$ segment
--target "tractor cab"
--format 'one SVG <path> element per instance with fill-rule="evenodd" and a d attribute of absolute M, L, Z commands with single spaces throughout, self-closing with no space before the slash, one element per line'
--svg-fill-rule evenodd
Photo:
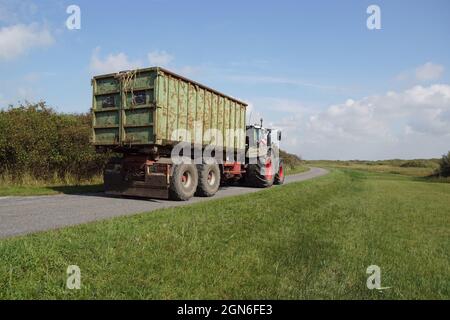
<path fill-rule="evenodd" d="M 249 147 L 258 147 L 261 145 L 267 145 L 267 141 L 269 130 L 265 129 L 258 125 L 250 125 L 246 127 L 247 135 L 247 143 Z"/>
<path fill-rule="evenodd" d="M 280 144 L 281 138 L 281 131 L 278 129 L 270 129 L 263 127 L 261 118 L 261 123 L 259 124 L 250 125 L 246 126 L 246 139 L 247 157 L 249 158 L 257 156 L 263 156 L 275 150 L 278 152 Z"/>

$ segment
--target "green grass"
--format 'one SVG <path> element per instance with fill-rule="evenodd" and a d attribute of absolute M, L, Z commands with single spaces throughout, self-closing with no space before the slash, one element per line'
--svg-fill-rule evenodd
<path fill-rule="evenodd" d="M 99 192 L 103 191 L 103 184 L 93 184 L 91 185 L 70 185 L 66 186 L 62 185 L 58 186 L 9 186 L 0 188 L 0 196 L 30 196 L 47 195 L 51 195 L 63 193 L 68 194 L 75 194 L 95 192 Z"/>
<path fill-rule="evenodd" d="M 0 175 L 0 196 L 27 196 L 50 195 L 58 194 L 62 193 L 75 194 L 93 192 L 99 192 L 103 190 L 102 177 L 97 175 L 85 180 L 79 180 L 67 173 L 63 178 L 57 176 L 56 174 L 48 180 L 37 179 L 28 173 L 23 173 L 22 176 L 13 179 L 14 176 L 10 174 L 4 174 Z"/>
<path fill-rule="evenodd" d="M 314 180 L 290 184 L 236 197 L 220 199 L 179 208 L 167 209 L 0 241 L 0 299 L 45 298 L 78 299 L 82 298 L 191 299 L 347 299 L 401 299 L 450 298 L 449 242 L 450 224 L 450 184 L 423 182 L 411 177 L 381 173 L 359 172 L 347 169 L 335 169 L 328 175 Z M 368 290 L 366 286 L 366 268 L 373 263 L 381 267 L 382 287 L 392 287 L 384 291 Z M 65 289 L 66 267 L 74 263 L 82 269 L 82 290 L 72 291 Z"/>
<path fill-rule="evenodd" d="M 414 161 L 398 160 L 387 160 L 383 161 L 307 161 L 307 165 L 337 168 L 345 168 L 372 172 L 385 173 L 404 175 L 415 177 L 427 177 L 433 175 L 438 167 L 436 163 L 431 160 L 423 160 L 424 166 L 413 167 L 407 166 L 401 166 L 412 162 Z"/>
<path fill-rule="evenodd" d="M 298 166 L 290 167 L 286 167 L 286 175 L 290 175 L 295 174 L 302 173 L 310 170 L 309 167 L 302 165 L 296 165 Z"/>

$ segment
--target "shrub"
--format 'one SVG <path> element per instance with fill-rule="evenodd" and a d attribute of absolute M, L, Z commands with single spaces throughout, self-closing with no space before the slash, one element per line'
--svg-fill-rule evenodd
<path fill-rule="evenodd" d="M 450 151 L 445 155 L 443 155 L 440 161 L 439 166 L 440 164 L 439 171 L 439 175 L 443 177 L 450 177 Z"/>
<path fill-rule="evenodd" d="M 279 150 L 280 154 L 279 155 L 283 160 L 285 167 L 291 168 L 292 169 L 296 167 L 297 166 L 301 165 L 302 161 L 300 157 L 294 154 L 291 154 L 286 152 L 282 150 Z"/>
<path fill-rule="evenodd" d="M 15 107 L 11 106 L 7 109 L 0 111 L 0 175 L 7 175 L 14 181 L 21 181 L 24 176 L 30 176 L 40 180 L 54 181 L 55 176 L 64 179 L 69 176 L 77 180 L 88 179 L 101 173 L 108 155 L 96 153 L 94 147 L 89 144 L 91 114 L 71 114 L 57 113 L 43 102 L 34 104 L 26 103 Z"/>
<path fill-rule="evenodd" d="M 400 166 L 400 167 L 404 167 L 408 168 L 410 167 L 423 168 L 427 168 L 431 166 L 424 161 L 420 160 L 411 160 L 409 161 L 403 162 Z"/>

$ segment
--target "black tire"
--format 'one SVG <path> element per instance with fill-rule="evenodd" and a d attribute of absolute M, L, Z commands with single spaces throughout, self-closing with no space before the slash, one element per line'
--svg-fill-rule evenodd
<path fill-rule="evenodd" d="M 210 197 L 214 195 L 218 190 L 220 186 L 221 178 L 220 170 L 218 164 L 203 164 L 197 165 L 198 175 L 198 185 L 196 195 L 204 197 Z"/>
<path fill-rule="evenodd" d="M 195 165 L 191 164 L 182 164 L 180 165 L 175 165 L 173 169 L 173 173 L 171 179 L 169 189 L 170 198 L 173 200 L 184 201 L 188 200 L 193 197 L 198 185 L 198 174 Z"/>
<path fill-rule="evenodd" d="M 274 174 L 268 175 L 266 171 L 266 160 L 271 162 L 271 158 L 265 158 L 263 159 L 258 159 L 257 164 L 249 164 L 247 168 L 246 177 L 246 183 L 248 186 L 260 188 L 264 188 L 272 186 L 274 182 Z"/>
<path fill-rule="evenodd" d="M 284 184 L 285 178 L 285 174 L 283 165 L 283 161 L 280 161 L 280 162 L 279 166 L 278 171 L 275 175 L 274 180 L 274 184 L 276 185 L 280 185 Z"/>

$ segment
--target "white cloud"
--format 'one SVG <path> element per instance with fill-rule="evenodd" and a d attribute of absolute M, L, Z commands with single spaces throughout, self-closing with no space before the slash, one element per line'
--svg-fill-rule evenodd
<path fill-rule="evenodd" d="M 444 67 L 442 65 L 431 63 L 433 62 L 428 62 L 423 65 L 417 68 L 416 67 L 415 73 L 416 79 L 420 81 L 430 81 L 439 79 L 442 75 L 444 71 Z"/>
<path fill-rule="evenodd" d="M 284 133 L 283 143 L 288 150 L 301 154 L 306 158 L 313 159 L 371 159 L 437 157 L 450 148 L 450 85 L 431 85 L 429 86 L 416 86 L 401 92 L 389 92 L 384 95 L 370 96 L 357 100 L 348 100 L 342 103 L 330 106 L 322 110 L 310 108 L 299 108 L 286 117 L 276 121 L 274 125 L 283 129 Z"/>
<path fill-rule="evenodd" d="M 175 72 L 186 77 L 190 77 L 197 76 L 202 73 L 203 69 L 202 67 L 195 66 L 191 66 L 187 65 L 179 68 L 176 67 L 174 68 Z"/>
<path fill-rule="evenodd" d="M 140 60 L 129 60 L 128 56 L 125 53 L 109 54 L 104 58 L 100 57 L 100 47 L 97 47 L 94 51 L 91 57 L 90 68 L 91 72 L 98 74 L 102 74 L 111 73 L 128 70 L 134 69 L 142 67 L 142 64 Z"/>
<path fill-rule="evenodd" d="M 157 50 L 148 53 L 148 60 L 151 66 L 157 66 L 166 67 L 174 60 L 174 56 L 166 52 L 167 51 L 161 51 Z"/>
<path fill-rule="evenodd" d="M 444 66 L 432 62 L 428 62 L 424 64 L 413 69 L 404 71 L 399 74 L 395 77 L 395 80 L 410 83 L 422 83 L 437 80 L 442 77 L 445 70 Z"/>
<path fill-rule="evenodd" d="M 134 60 L 130 60 L 126 53 L 109 54 L 103 57 L 100 55 L 101 47 L 95 48 L 91 57 L 90 68 L 91 72 L 95 74 L 119 72 L 119 71 L 130 70 L 149 66 L 153 67 L 157 66 L 162 67 L 168 67 L 175 72 L 187 77 L 191 77 L 196 76 L 202 73 L 203 68 L 199 66 L 183 65 L 185 66 L 178 66 L 172 63 L 175 59 L 175 57 L 163 50 L 163 51 L 156 50 L 148 53 L 147 58 L 150 65 L 146 65 L 141 59 Z"/>
<path fill-rule="evenodd" d="M 0 28 L 0 60 L 8 60 L 16 58 L 34 47 L 46 47 L 51 45 L 54 43 L 54 39 L 49 30 L 45 26 L 41 26 L 37 24 L 24 25 L 23 23 L 11 26 Z"/>

